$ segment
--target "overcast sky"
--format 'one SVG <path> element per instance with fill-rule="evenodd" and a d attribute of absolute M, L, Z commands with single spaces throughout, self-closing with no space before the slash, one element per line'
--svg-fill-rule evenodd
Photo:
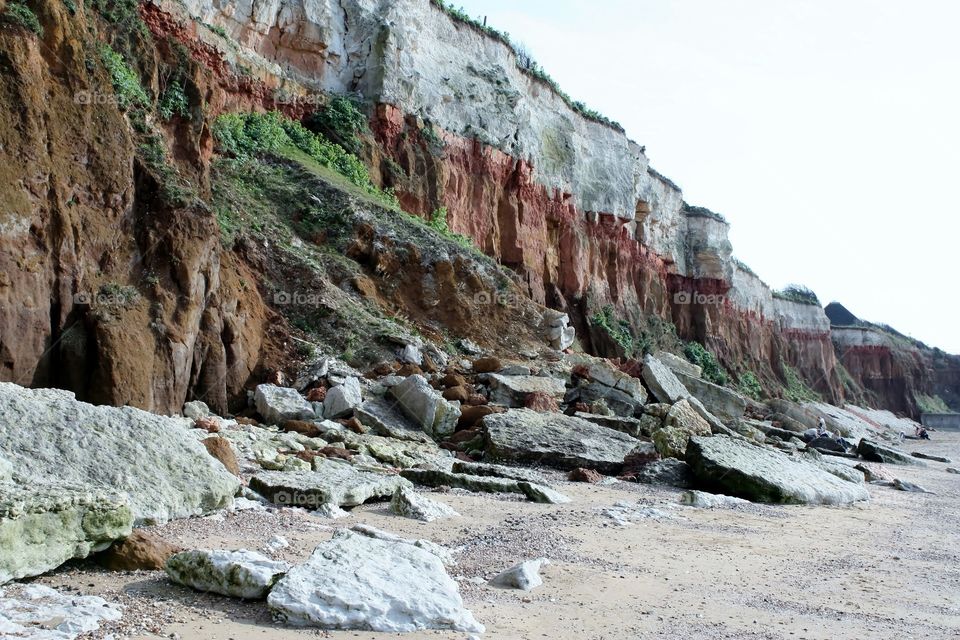
<path fill-rule="evenodd" d="M 488 16 L 489 22 L 524 43 L 570 95 L 622 123 L 630 137 L 646 147 L 653 166 L 683 187 L 686 201 L 721 212 L 731 223 L 734 252 L 774 288 L 795 282 L 813 287 L 823 302 L 840 301 L 861 318 L 888 324 L 931 345 L 960 354 L 958 286 L 954 283 L 960 246 L 960 199 L 954 192 L 960 178 L 960 3 L 939 0 L 456 0 L 475 16 Z"/>

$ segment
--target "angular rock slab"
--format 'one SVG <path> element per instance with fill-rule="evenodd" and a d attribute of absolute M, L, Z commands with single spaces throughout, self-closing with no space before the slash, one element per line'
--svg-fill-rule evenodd
<path fill-rule="evenodd" d="M 16 579 L 38 575 L 56 568 L 68 560 L 86 557 L 92 553 L 107 548 L 113 541 L 129 535 L 132 530 L 133 518 L 127 501 L 122 497 L 104 492 L 92 492 L 84 488 L 62 485 L 33 483 L 29 487 L 9 484 L 0 484 L 0 584 Z"/>
<path fill-rule="evenodd" d="M 858 446 L 858 452 L 860 456 L 869 461 L 882 463 L 921 466 L 926 465 L 918 459 L 910 455 L 882 445 L 869 439 L 862 438 Z"/>
<path fill-rule="evenodd" d="M 327 392 L 323 405 L 325 419 L 336 419 L 351 416 L 356 408 L 362 404 L 362 391 L 359 380 L 354 377 L 350 377 L 342 384 L 334 387 Z"/>
<path fill-rule="evenodd" d="M 561 414 L 544 414 L 524 409 L 515 409 L 503 413 L 486 416 L 481 423 L 485 427 L 486 453 L 492 459 L 539 462 L 563 469 L 590 468 L 609 474 L 615 474 L 622 468 L 624 458 L 639 445 L 640 441 L 626 434 L 599 426 L 585 420 Z"/>
<path fill-rule="evenodd" d="M 559 400 L 563 397 L 566 387 L 564 380 L 549 377 L 526 375 L 513 376 L 496 374 L 489 374 L 490 392 L 490 403 L 511 407 L 524 407 L 527 394 L 536 393 L 542 393 Z"/>
<path fill-rule="evenodd" d="M 757 502 L 796 504 L 845 504 L 870 499 L 865 486 L 843 480 L 812 464 L 791 457 L 777 450 L 752 444 L 726 436 L 701 437 L 693 436 L 688 443 L 686 458 L 699 484 L 714 492 L 738 497 Z"/>
<path fill-rule="evenodd" d="M 689 392 L 676 376 L 673 371 L 652 355 L 647 354 L 644 359 L 644 364 L 642 372 L 642 378 L 653 395 L 659 402 L 673 404 L 690 396 Z"/>
<path fill-rule="evenodd" d="M 402 383 L 390 388 L 388 394 L 395 399 L 404 412 L 429 435 L 438 439 L 452 434 L 456 428 L 458 420 L 461 415 L 459 405 L 444 399 L 441 395 L 434 390 L 423 376 L 413 375 L 406 378 Z"/>
<path fill-rule="evenodd" d="M 305 564 L 295 567 L 279 581 L 268 596 L 268 605 L 278 620 L 296 626 L 312 626 L 324 629 L 361 630 L 396 633 L 435 629 L 482 633 L 484 628 L 464 606 L 456 584 L 447 573 L 442 562 L 435 555 L 410 544 L 371 537 L 347 530 L 338 530 L 332 539 L 319 545 Z"/>
<path fill-rule="evenodd" d="M 747 405 L 746 397 L 726 387 L 720 386 L 704 380 L 681 373 L 676 373 L 677 378 L 692 395 L 699 399 L 710 412 L 722 420 L 727 422 L 739 419 L 744 415 Z"/>
<path fill-rule="evenodd" d="M 533 502 L 556 504 L 562 504 L 570 502 L 569 498 L 545 485 L 527 481 L 489 475 L 472 475 L 433 469 L 403 469 L 400 474 L 405 478 L 419 485 L 433 487 L 446 487 L 459 488 L 476 492 L 503 493 L 519 493 L 524 495 Z"/>
<path fill-rule="evenodd" d="M 429 522 L 448 517 L 456 517 L 461 515 L 451 507 L 443 503 L 430 499 L 408 488 L 398 488 L 394 494 L 391 503 L 391 510 L 397 515 L 425 522 Z"/>
<path fill-rule="evenodd" d="M 96 406 L 77 401 L 71 392 L 51 389 L 26 389 L 10 383 L 0 383 L 0 455 L 13 464 L 17 474 L 25 480 L 32 478 L 54 478 L 67 484 L 101 488 L 127 497 L 136 524 L 162 523 L 170 519 L 207 514 L 229 506 L 241 482 L 212 457 L 186 426 L 189 421 L 155 415 L 129 407 Z"/>
<path fill-rule="evenodd" d="M 305 399 L 296 389 L 281 387 L 270 384 L 262 384 L 257 386 L 254 396 L 254 400 L 257 411 L 263 418 L 266 424 L 273 425 L 281 425 L 290 420 L 310 420 L 316 417 L 312 404 Z"/>
<path fill-rule="evenodd" d="M 335 460 L 316 458 L 314 471 L 285 472 L 279 471 L 268 471 L 252 476 L 249 487 L 276 505 L 317 509 L 326 504 L 334 504 L 340 506 L 356 506 L 373 499 L 389 500 L 398 488 L 409 488 L 413 485 L 407 480 L 395 474 L 357 468 L 349 463 Z"/>
<path fill-rule="evenodd" d="M 167 574 L 173 581 L 202 592 L 210 592 L 232 597 L 250 600 L 263 600 L 275 584 L 291 567 L 286 563 L 273 560 L 259 553 L 246 550 L 191 550 L 176 554 L 167 561 L 165 568 Z"/>
<path fill-rule="evenodd" d="M 97 631 L 102 622 L 121 620 L 123 614 L 122 607 L 95 596 L 79 596 L 75 594 L 63 594 L 47 586 L 34 584 L 18 590 L 0 591 L 0 633 L 4 639 L 71 640 L 79 635 Z"/>

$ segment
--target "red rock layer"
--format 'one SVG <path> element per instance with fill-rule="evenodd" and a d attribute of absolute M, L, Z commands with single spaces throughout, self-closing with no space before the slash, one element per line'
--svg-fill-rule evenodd
<path fill-rule="evenodd" d="M 441 206 L 448 209 L 451 230 L 470 236 L 482 250 L 522 275 L 534 300 L 570 313 L 581 337 L 590 335 L 587 319 L 604 305 L 610 305 L 638 331 L 647 325 L 649 315 L 673 322 L 681 339 L 704 341 L 734 371 L 754 370 L 762 376 L 783 379 L 782 362 L 792 365 L 830 400 L 840 401 L 842 393 L 829 334 L 781 333 L 771 320 L 735 308 L 727 302 L 712 305 L 675 303 L 674 295 L 685 290 L 724 296 L 731 286 L 723 280 L 692 279 L 673 273 L 671 264 L 634 239 L 628 227 L 613 215 L 582 212 L 575 206 L 571 194 L 548 189 L 534 181 L 531 165 L 478 141 L 443 132 L 443 148 L 424 137 L 422 123 L 389 104 L 378 105 L 371 123 L 378 148 L 371 152 L 382 183 L 395 187 L 405 209 L 425 216 Z M 602 355 L 609 345 L 587 344 Z"/>

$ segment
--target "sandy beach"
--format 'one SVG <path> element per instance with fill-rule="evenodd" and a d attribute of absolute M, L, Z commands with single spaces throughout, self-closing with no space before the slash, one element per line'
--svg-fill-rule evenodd
<path fill-rule="evenodd" d="M 154 529 L 167 540 L 189 548 L 266 549 L 273 536 L 282 535 L 291 545 L 273 554 L 278 558 L 300 562 L 337 527 L 365 523 L 406 536 L 429 539 L 452 547 L 459 565 L 450 572 L 458 581 L 466 604 L 487 630 L 483 637 L 500 639 L 729 638 L 781 639 L 947 638 L 960 636 L 960 533 L 956 525 L 959 476 L 946 472 L 947 463 L 928 462 L 925 467 L 883 466 L 896 477 L 922 485 L 934 494 L 909 493 L 882 486 L 870 486 L 871 501 L 848 507 L 746 505 L 730 509 L 701 509 L 678 505 L 679 490 L 622 482 L 604 486 L 566 482 L 558 472 L 545 472 L 574 501 L 565 505 L 534 504 L 507 497 L 438 491 L 429 495 L 454 507 L 463 516 L 427 524 L 394 516 L 384 504 L 366 504 L 337 521 L 323 520 L 299 510 L 247 510 L 210 518 L 179 521 Z M 67 566 L 36 581 L 126 605 L 124 618 L 87 637 L 171 638 L 225 640 L 281 640 L 314 637 L 380 640 L 398 635 L 367 632 L 331 632 L 286 628 L 273 623 L 266 605 L 199 593 L 172 583 L 160 572 L 109 573 L 88 561 Z M 545 585 L 530 592 L 504 590 L 485 585 L 487 579 L 518 562 L 542 556 L 552 560 L 542 571 Z M 932 442 L 906 441 L 904 448 L 960 459 L 960 434 L 936 433 Z M 468 634 L 452 632 L 417 632 L 407 637 L 466 638 Z M 632 523 L 623 526 L 608 515 L 611 508 Z"/>

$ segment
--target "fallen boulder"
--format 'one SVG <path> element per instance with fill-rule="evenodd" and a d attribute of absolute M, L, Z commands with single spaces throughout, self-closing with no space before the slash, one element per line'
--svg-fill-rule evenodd
<path fill-rule="evenodd" d="M 684 458 L 689 438 L 695 435 L 710 435 L 712 431 L 710 425 L 694 409 L 687 400 L 680 400 L 671 407 L 664 421 L 664 426 L 653 433 L 652 438 L 658 453 L 664 457 Z"/>
<path fill-rule="evenodd" d="M 746 411 L 747 403 L 745 397 L 729 388 L 717 385 L 697 377 L 693 377 L 682 373 L 676 373 L 677 378 L 691 394 L 701 401 L 706 408 L 721 420 L 727 422 L 740 419 Z"/>
<path fill-rule="evenodd" d="M 913 465 L 923 466 L 924 463 L 910 455 L 879 444 L 877 442 L 864 438 L 862 438 L 858 446 L 858 452 L 861 457 L 871 462 L 877 462 L 890 464 Z"/>
<path fill-rule="evenodd" d="M 290 570 L 276 585 L 268 596 L 268 604 L 278 620 L 297 626 L 314 626 L 324 629 L 363 630 L 397 633 L 431 629 L 443 629 L 482 634 L 484 629 L 464 606 L 456 584 L 447 573 L 441 560 L 429 552 L 410 544 L 371 537 L 349 530 L 338 530 L 332 539 L 317 546 L 307 562 Z"/>
<path fill-rule="evenodd" d="M 100 565 L 112 571 L 163 570 L 168 558 L 183 550 L 181 548 L 164 540 L 156 534 L 143 530 L 134 530 L 130 536 L 113 544 L 110 548 L 99 555 L 97 559 Z"/>
<path fill-rule="evenodd" d="M 793 458 L 777 450 L 726 436 L 701 437 L 695 436 L 689 440 L 686 458 L 698 483 L 712 492 L 727 494 L 757 502 L 797 504 L 844 504 L 868 499 L 869 495 L 863 485 L 845 481 L 810 463 Z"/>
<path fill-rule="evenodd" d="M 493 459 L 539 462 L 563 469 L 571 469 L 579 467 L 592 468 L 604 473 L 615 474 L 622 468 L 624 458 L 641 443 L 629 435 L 605 428 L 575 417 L 558 414 L 543 414 L 524 409 L 515 409 L 502 413 L 486 416 L 481 423 L 485 427 L 486 445 L 486 455 Z"/>
<path fill-rule="evenodd" d="M 923 453 L 924 452 L 912 452 L 911 456 L 916 458 L 949 464 L 953 462 L 951 459 L 946 457 Z"/>
<path fill-rule="evenodd" d="M 391 501 L 391 509 L 396 515 L 426 522 L 449 517 L 456 517 L 461 515 L 451 507 L 445 504 L 426 497 L 408 488 L 399 487 L 395 492 Z"/>
<path fill-rule="evenodd" d="M 919 485 L 904 481 L 896 477 L 893 482 L 893 487 L 898 490 L 906 492 L 932 494 L 932 492 Z"/>
<path fill-rule="evenodd" d="M 658 359 L 648 354 L 644 359 L 642 374 L 643 380 L 655 398 L 660 402 L 672 405 L 690 395 L 688 390 L 672 371 Z"/>
<path fill-rule="evenodd" d="M 434 390 L 422 375 L 411 375 L 399 384 L 390 388 L 388 394 L 397 401 L 404 413 L 408 416 L 428 434 L 434 438 L 439 439 L 454 433 L 461 413 L 458 405 L 443 398 L 441 394 Z"/>
<path fill-rule="evenodd" d="M 330 420 L 352 416 L 355 409 L 363 403 L 362 390 L 358 379 L 354 377 L 349 377 L 341 384 L 330 389 L 326 392 L 323 404 L 324 411 L 323 418 Z"/>
<path fill-rule="evenodd" d="M 471 462 L 460 460 L 455 460 L 452 466 L 452 472 L 482 476 L 492 476 L 547 485 L 548 481 L 543 475 L 531 469 L 525 468 L 486 463 Z"/>
<path fill-rule="evenodd" d="M 254 395 L 254 402 L 257 410 L 267 424 L 280 426 L 289 420 L 310 420 L 317 417 L 313 407 L 296 389 L 281 387 L 270 384 L 262 384 L 257 386 Z"/>
<path fill-rule="evenodd" d="M 498 374 L 489 374 L 490 394 L 489 398 L 491 403 L 516 408 L 525 407 L 528 394 L 542 394 L 558 400 L 563 397 L 566 387 L 565 382 L 560 379 L 548 377 L 527 375 L 521 376 L 510 376 Z"/>
<path fill-rule="evenodd" d="M 173 581 L 202 592 L 211 592 L 226 596 L 252 600 L 263 600 L 275 584 L 290 568 L 287 563 L 273 560 L 259 553 L 246 550 L 191 550 L 179 553 L 171 557 L 165 565 L 165 571 Z"/>
<path fill-rule="evenodd" d="M 542 567 L 551 563 L 546 557 L 522 562 L 499 574 L 489 581 L 492 586 L 529 591 L 542 585 L 543 581 L 539 573 Z"/>
<path fill-rule="evenodd" d="M 651 435 L 653 428 L 660 428 L 660 422 L 649 416 L 644 416 L 638 418 L 623 416 L 605 416 L 591 413 L 577 412 L 574 416 L 601 426 L 625 433 L 637 438 Z M 646 421 L 642 418 L 649 418 Z"/>
<path fill-rule="evenodd" d="M 569 498 L 545 485 L 526 481 L 488 475 L 473 475 L 451 472 L 435 469 L 405 469 L 400 472 L 402 477 L 418 485 L 436 488 L 444 487 L 457 488 L 475 492 L 500 493 L 517 493 L 525 495 L 530 501 L 555 504 L 569 502 Z"/>
<path fill-rule="evenodd" d="M 680 488 L 689 488 L 693 482 L 693 476 L 689 465 L 685 461 L 672 458 L 653 461 L 630 472 L 632 479 L 640 483 L 670 486 Z"/>
<path fill-rule="evenodd" d="M 86 557 L 92 553 L 105 549 L 114 541 L 131 534 L 133 519 L 128 503 L 123 497 L 103 491 L 94 492 L 82 487 L 35 482 L 28 486 L 6 484 L 0 485 L 0 584 L 16 579 L 38 575 L 54 569 L 69 560 Z"/>
<path fill-rule="evenodd" d="M 250 479 L 250 488 L 276 505 L 317 509 L 328 503 L 342 507 L 358 505 L 370 500 L 389 500 L 398 488 L 411 487 L 410 482 L 396 474 L 358 468 L 347 462 L 317 457 L 314 461 L 314 471 L 287 472 L 277 471 L 268 471 L 257 474 Z"/>
<path fill-rule="evenodd" d="M 694 507 L 711 509 L 718 508 L 733 508 L 740 507 L 751 504 L 749 501 L 739 498 L 724 495 L 714 494 L 696 490 L 688 491 L 681 495 L 680 502 L 682 504 Z"/>
<path fill-rule="evenodd" d="M 103 489 L 126 497 L 136 524 L 163 523 L 170 519 L 204 515 L 229 506 L 241 483 L 215 459 L 186 427 L 188 420 L 159 416 L 129 407 L 96 406 L 77 401 L 71 392 L 51 389 L 26 389 L 10 383 L 0 383 L 0 455 L 8 460 L 16 470 L 15 477 L 24 483 L 37 479 L 54 478 L 70 485 Z"/>

